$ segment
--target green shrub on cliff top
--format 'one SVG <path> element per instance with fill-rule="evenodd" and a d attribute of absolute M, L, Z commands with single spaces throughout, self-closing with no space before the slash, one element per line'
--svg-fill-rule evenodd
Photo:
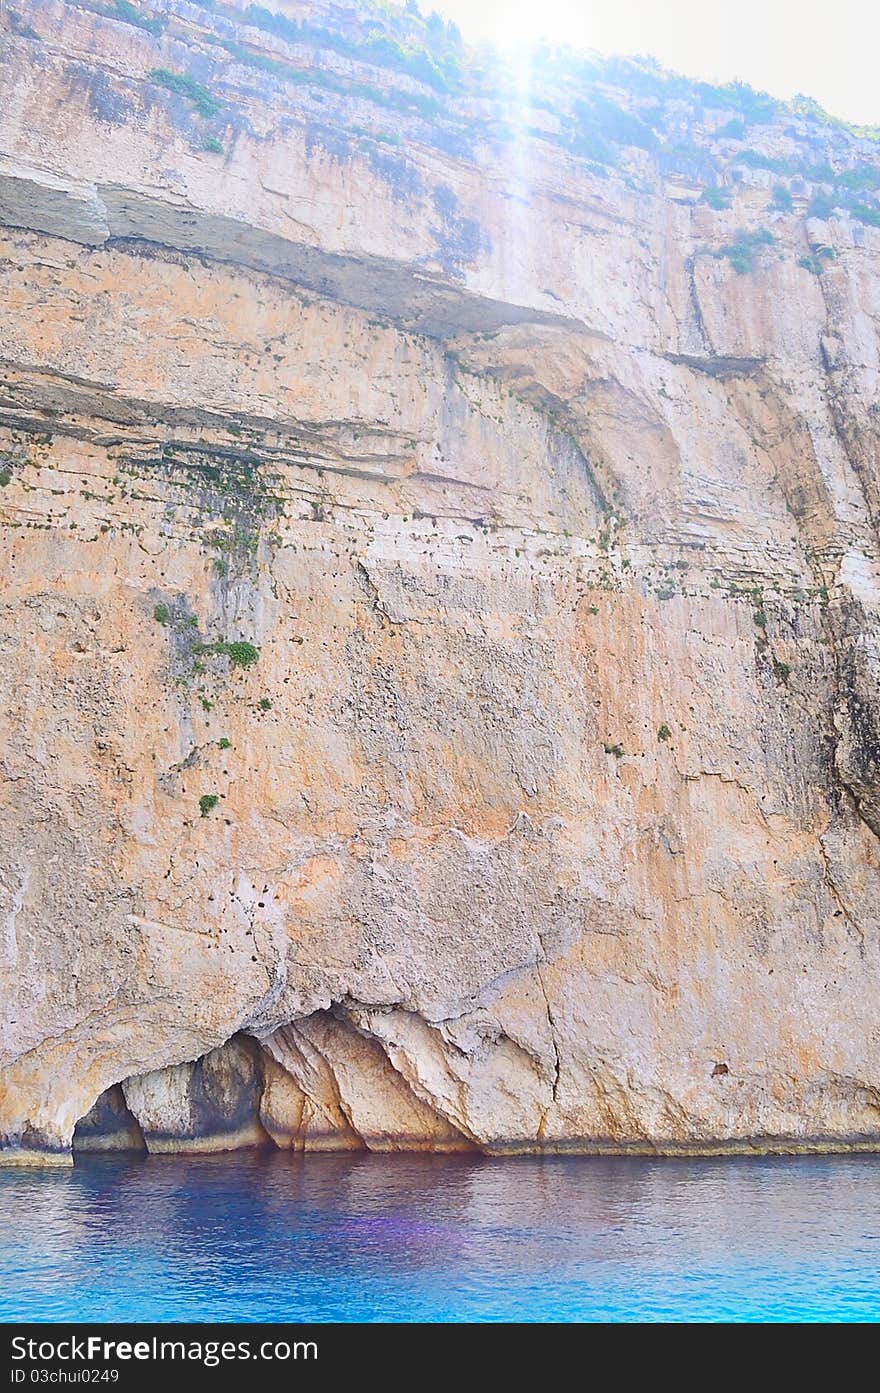
<path fill-rule="evenodd" d="M 259 657 L 259 648 L 246 641 L 237 641 L 230 643 L 216 644 L 216 651 L 227 655 L 232 665 L 237 667 L 248 668 L 256 664 Z"/>
<path fill-rule="evenodd" d="M 187 97 L 202 116 L 213 116 L 221 110 L 222 104 L 206 87 L 186 73 L 177 73 L 165 68 L 157 68 L 150 71 L 149 76 L 151 81 L 177 94 Z"/>
<path fill-rule="evenodd" d="M 787 212 L 792 211 L 793 205 L 792 195 L 784 185 L 778 184 L 774 188 L 770 206 L 776 211 Z"/>
<path fill-rule="evenodd" d="M 798 259 L 798 265 L 807 270 L 813 275 L 820 276 L 825 268 L 825 261 L 836 259 L 836 254 L 833 248 L 823 246 L 811 253 Z"/>
<path fill-rule="evenodd" d="M 163 33 L 166 21 L 159 17 L 149 17 L 142 15 L 130 0 L 114 0 L 114 7 L 115 16 L 123 21 L 157 36 Z"/>
<path fill-rule="evenodd" d="M 231 12 L 241 14 L 245 23 L 277 35 L 290 43 L 332 49 L 356 60 L 397 69 L 441 92 L 447 92 L 460 78 L 460 63 L 455 53 L 434 54 L 421 47 L 406 47 L 388 34 L 361 35 L 357 38 L 313 23 L 305 19 L 296 19 L 259 5 L 250 4 L 241 12 Z"/>
<path fill-rule="evenodd" d="M 753 270 L 753 260 L 755 251 L 763 246 L 773 245 L 775 241 L 773 234 L 766 228 L 753 232 L 739 231 L 733 241 L 725 244 L 714 253 L 716 258 L 726 258 L 737 274 L 745 274 Z"/>
<path fill-rule="evenodd" d="M 223 640 L 218 640 L 212 643 L 201 643 L 196 645 L 192 651 L 195 656 L 227 656 L 233 667 L 249 668 L 255 665 L 259 658 L 259 648 L 247 641 L 240 640 L 230 642 Z"/>
<path fill-rule="evenodd" d="M 717 129 L 715 135 L 736 139 L 744 139 L 746 132 L 746 125 L 742 118 L 738 117 L 732 117 L 722 126 Z"/>
<path fill-rule="evenodd" d="M 852 213 L 853 217 L 865 224 L 880 228 L 880 210 L 861 203 L 856 203 L 852 209 Z"/>
<path fill-rule="evenodd" d="M 818 192 L 811 200 L 808 206 L 808 215 L 823 220 L 827 220 L 833 215 L 838 202 L 834 197 Z"/>
<path fill-rule="evenodd" d="M 207 817 L 210 812 L 215 808 L 219 800 L 219 795 L 212 793 L 208 794 L 203 794 L 199 799 L 200 813 L 202 817 Z"/>

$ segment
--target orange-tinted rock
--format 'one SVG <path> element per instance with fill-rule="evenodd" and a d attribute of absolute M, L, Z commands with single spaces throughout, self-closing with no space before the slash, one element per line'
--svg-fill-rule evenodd
<path fill-rule="evenodd" d="M 15 5 L 40 43 L 0 16 L 5 72 L 0 141 L 0 526 L 0 917 L 3 929 L 0 1125 L 4 1159 L 66 1158 L 76 1124 L 118 1083 L 151 1145 L 266 1139 L 287 1147 L 650 1149 L 880 1145 L 878 872 L 880 868 L 878 345 L 880 232 L 851 218 L 773 212 L 766 168 L 730 183 L 731 209 L 714 211 L 642 149 L 600 173 L 557 142 L 531 135 L 493 144 L 471 96 L 433 120 L 374 103 L 352 55 L 324 54 L 322 95 L 236 58 L 209 37 L 228 18 L 176 3 L 163 36 L 56 0 Z M 209 1128 L 193 1116 L 193 1074 L 237 1033 L 260 1041 L 247 1090 L 219 1088 Z M 793 116 L 752 134 L 771 159 L 825 160 L 837 134 Z M 210 117 L 148 75 L 191 70 L 224 104 Z M 241 23 L 233 31 L 255 54 L 309 64 L 287 41 Z M 774 231 L 740 275 L 723 250 L 741 227 Z M 819 277 L 800 264 L 811 242 L 835 249 Z M 475 134 L 474 158 L 450 152 L 454 121 Z M 392 73 L 389 91 L 422 90 Z M 876 160 L 841 133 L 853 159 Z"/>

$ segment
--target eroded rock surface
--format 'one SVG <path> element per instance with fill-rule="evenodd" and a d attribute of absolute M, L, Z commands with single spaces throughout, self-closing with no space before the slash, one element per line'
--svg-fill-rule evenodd
<path fill-rule="evenodd" d="M 122 1087 L 126 1105 L 136 1121 L 149 1153 L 173 1151 L 199 1152 L 222 1151 L 263 1144 L 268 1140 L 259 1118 L 262 1078 L 258 1046 L 247 1038 L 236 1037 L 191 1064 L 183 1064 L 127 1079 Z"/>
<path fill-rule="evenodd" d="M 261 1121 L 278 1146 L 298 1150 L 429 1150 L 445 1152 L 473 1149 L 466 1136 L 447 1120 L 446 1110 L 439 1112 L 412 1089 L 373 1034 L 358 1031 L 344 1012 L 322 1012 L 278 1030 L 264 1040 L 264 1089 L 261 1106 Z"/>
<path fill-rule="evenodd" d="M 154 1150 L 220 1147 L 651 1150 L 879 1146 L 880 492 L 878 465 L 879 167 L 875 144 L 808 112 L 628 72 L 536 71 L 535 103 L 416 18 L 292 2 L 268 13 L 168 0 L 127 19 L 109 6 L 21 0 L 0 14 L 4 77 L 0 138 L 0 518 L 4 539 L 0 630 L 0 917 L 2 921 L 1 1158 L 60 1160 L 105 1136 Z M 404 55 L 362 44 L 392 30 Z"/>

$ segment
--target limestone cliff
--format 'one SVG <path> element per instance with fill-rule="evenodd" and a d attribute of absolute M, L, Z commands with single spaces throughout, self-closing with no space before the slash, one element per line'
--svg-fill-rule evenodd
<path fill-rule="evenodd" d="M 508 77 L 434 20 L 356 5 L 3 0 L 0 138 L 0 514 L 4 543 L 0 654 L 0 914 L 3 926 L 0 1124 L 5 1160 L 64 1159 L 77 1146 L 561 1150 L 880 1146 L 880 840 L 880 418 L 880 146 L 802 101 L 786 107 L 743 89 L 691 84 L 646 66 L 545 54 Z"/>

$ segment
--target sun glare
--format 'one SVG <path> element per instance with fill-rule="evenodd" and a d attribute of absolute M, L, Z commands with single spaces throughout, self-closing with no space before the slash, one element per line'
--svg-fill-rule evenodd
<path fill-rule="evenodd" d="M 474 43 L 489 42 L 506 54 L 545 41 L 579 50 L 591 49 L 603 54 L 651 55 L 665 66 L 691 77 L 717 82 L 741 79 L 782 99 L 807 92 L 836 115 L 865 123 L 880 123 L 880 97 L 876 77 L 876 54 L 880 45 L 880 8 L 863 0 L 836 0 L 832 12 L 814 0 L 739 0 L 735 7 L 718 0 L 419 0 L 425 13 L 435 9 L 458 24 L 466 40 Z"/>
<path fill-rule="evenodd" d="M 589 5 L 577 0 L 543 0 L 543 4 L 531 0 L 493 0 L 483 6 L 482 29 L 484 37 L 489 38 L 500 50 L 529 46 L 544 40 L 556 43 L 565 43 L 581 48 L 589 46 L 592 27 L 589 17 Z"/>

